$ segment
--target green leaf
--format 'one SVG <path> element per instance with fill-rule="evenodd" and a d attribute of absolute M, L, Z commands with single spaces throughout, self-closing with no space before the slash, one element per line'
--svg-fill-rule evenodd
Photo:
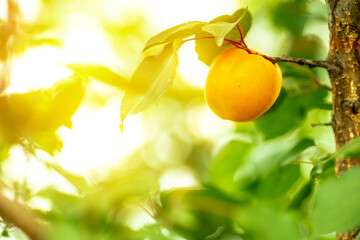
<path fill-rule="evenodd" d="M 177 39 L 183 39 L 196 34 L 201 31 L 202 25 L 203 27 L 206 23 L 205 22 L 197 21 L 193 21 L 186 23 L 175 26 L 160 33 L 154 36 L 147 41 L 146 46 L 145 46 L 143 51 L 144 51 L 154 46 L 161 44 L 169 43 Z"/>
<path fill-rule="evenodd" d="M 325 102 L 323 103 L 319 106 L 320 109 L 325 110 L 331 111 L 333 107 L 333 105 L 334 104 Z"/>
<path fill-rule="evenodd" d="M 64 79 L 55 83 L 50 89 L 52 97 L 52 102 L 51 106 L 52 110 L 48 117 L 48 122 L 44 123 L 44 128 L 49 129 L 56 129 L 62 125 L 69 127 L 71 127 L 71 123 L 70 119 L 72 115 L 76 112 L 81 103 L 85 93 L 85 78 L 79 75 L 74 75 Z"/>
<path fill-rule="evenodd" d="M 69 239 L 73 238 L 74 239 L 88 239 L 94 236 L 90 234 L 89 234 L 86 228 L 85 228 L 80 224 L 82 223 L 75 223 L 71 221 L 60 220 L 52 222 L 52 226 L 46 237 L 48 239 L 56 240 Z M 96 234 L 100 235 L 99 233 Z"/>
<path fill-rule="evenodd" d="M 292 209 L 294 210 L 299 209 L 306 199 L 310 196 L 313 191 L 314 187 L 314 183 L 313 181 L 309 181 L 302 186 L 295 195 L 292 200 L 288 207 L 288 209 Z"/>
<path fill-rule="evenodd" d="M 312 179 L 314 179 L 318 182 L 328 178 L 330 177 L 334 177 L 335 175 L 335 158 L 336 158 L 334 154 L 330 154 L 318 160 L 315 165 L 311 171 L 310 175 Z"/>
<path fill-rule="evenodd" d="M 10 235 L 8 230 L 6 229 L 2 231 L 1 236 L 5 238 L 10 238 Z"/>
<path fill-rule="evenodd" d="M 314 145 L 314 141 L 308 138 L 300 139 L 302 140 L 286 137 L 277 139 L 263 143 L 257 145 L 252 151 L 248 158 L 246 163 L 240 168 L 239 168 L 234 177 L 235 181 L 239 184 L 244 185 L 251 183 L 261 176 L 268 173 L 273 170 L 280 166 L 283 166 L 292 162 L 298 159 L 301 155 L 303 151 L 309 147 Z M 278 148 L 282 145 L 281 149 Z"/>
<path fill-rule="evenodd" d="M 272 16 L 275 26 L 284 28 L 296 36 L 300 36 L 302 33 L 305 25 L 309 19 L 309 15 L 307 9 L 306 2 L 302 1 L 288 1 L 284 2 L 279 2 L 278 4 L 272 12 Z"/>
<path fill-rule="evenodd" d="M 143 60 L 135 71 L 129 82 L 130 90 L 126 90 L 125 94 L 122 100 L 120 113 L 121 121 L 123 122 L 127 115 L 138 113 L 146 109 L 156 101 L 172 86 L 175 76 L 178 63 L 178 59 L 176 51 L 177 49 L 172 42 L 164 46 L 163 50 L 158 55 L 147 57 Z"/>
<path fill-rule="evenodd" d="M 185 188 L 183 189 L 177 189 L 161 193 L 160 197 L 161 203 L 161 211 L 158 216 L 166 218 L 160 219 L 169 223 L 172 228 L 183 237 L 186 239 L 219 239 L 216 237 L 219 233 L 226 232 L 228 227 L 224 225 L 231 219 L 235 220 L 241 210 L 239 202 L 234 200 L 218 191 L 211 189 L 193 189 Z M 219 229 L 220 226 L 223 229 Z"/>
<path fill-rule="evenodd" d="M 307 112 L 312 109 L 316 108 L 322 104 L 323 100 L 327 95 L 327 91 L 322 88 L 312 92 L 305 92 L 301 94 L 292 94 L 287 91 L 283 88 L 278 99 L 269 111 L 267 112 L 256 120 L 256 124 L 259 129 L 264 133 L 265 138 L 269 139 L 277 137 L 286 133 L 296 128 L 300 127 L 306 117 Z"/>
<path fill-rule="evenodd" d="M 108 68 L 100 65 L 80 64 L 70 64 L 66 66 L 68 67 L 72 70 L 80 74 L 81 74 L 94 78 L 94 79 L 104 83 L 124 90 L 128 87 L 128 82 L 129 84 L 128 78 L 119 75 Z"/>
<path fill-rule="evenodd" d="M 52 186 L 50 186 L 40 190 L 40 191 L 35 194 L 37 195 L 35 196 L 49 199 L 52 203 L 52 209 L 53 213 L 60 215 L 62 217 L 68 218 L 71 217 L 78 217 L 79 211 L 79 205 L 83 203 L 83 201 L 79 201 L 79 199 L 77 196 L 62 192 L 58 190 Z"/>
<path fill-rule="evenodd" d="M 157 177 L 156 173 L 150 170 L 138 168 L 136 169 L 128 170 L 119 172 L 118 170 L 113 173 L 110 177 L 103 181 L 97 184 L 91 197 L 97 200 L 99 205 L 104 204 L 103 206 L 108 206 L 106 207 L 115 206 L 120 207 L 119 204 L 126 199 L 129 198 L 147 195 L 157 187 Z M 102 195 L 101 199 L 97 198 Z"/>
<path fill-rule="evenodd" d="M 239 9 L 230 16 L 228 15 L 224 15 L 217 18 L 210 22 L 210 23 L 215 22 L 214 20 L 218 21 L 233 22 L 235 17 L 235 19 L 240 19 L 245 13 L 245 15 L 239 24 L 241 25 L 243 33 L 243 37 L 245 38 L 246 34 L 247 34 L 251 27 L 252 21 L 252 16 L 250 12 L 247 8 L 242 8 L 240 9 Z M 238 27 L 234 27 L 228 34 L 226 37 L 232 40 L 236 40 L 236 39 L 240 40 L 240 34 L 237 28 Z"/>
<path fill-rule="evenodd" d="M 264 207 L 252 207 L 254 208 L 245 209 L 243 213 L 240 216 L 240 222 L 242 226 L 245 230 L 245 235 L 244 239 L 249 239 L 256 240 L 260 239 L 273 240 L 302 240 L 305 238 L 301 233 L 298 225 L 291 215 L 285 212 L 278 212 L 273 209 Z"/>
<path fill-rule="evenodd" d="M 316 59 L 321 58 L 325 48 L 324 44 L 320 38 L 318 36 L 314 35 L 303 35 L 292 39 L 293 40 L 289 41 L 290 45 L 289 51 L 285 54 L 289 54 L 289 56 L 296 57 L 311 59 Z"/>
<path fill-rule="evenodd" d="M 208 66 L 210 66 L 214 58 L 220 53 L 229 47 L 233 45 L 227 42 L 224 42 L 222 46 L 218 47 L 215 42 L 214 39 L 200 39 L 203 37 L 208 37 L 209 35 L 208 33 L 204 32 L 195 35 L 195 38 L 201 38 L 197 40 L 195 40 L 195 50 L 198 56 L 198 59 L 204 63 Z"/>
<path fill-rule="evenodd" d="M 255 188 L 256 196 L 263 199 L 268 199 L 277 198 L 283 196 L 285 196 L 287 192 L 298 180 L 301 175 L 300 170 L 300 165 L 291 165 L 293 164 L 278 168 L 268 174 L 258 181 Z"/>
<path fill-rule="evenodd" d="M 59 81 L 54 84 L 51 88 L 43 90 L 44 89 L 23 93 L 16 93 L 0 97 L 0 124 L 5 129 L 2 134 L 11 142 L 20 137 L 24 137 L 28 139 L 37 141 L 36 138 L 30 139 L 34 136 L 40 133 L 49 132 L 53 132 L 62 126 L 71 127 L 70 117 L 75 113 L 82 101 L 85 91 L 85 79 L 79 75 L 74 75 Z M 56 139 L 52 139 L 53 142 L 56 143 Z M 41 139 L 40 142 L 45 143 Z"/>
<path fill-rule="evenodd" d="M 159 240 L 164 240 L 175 239 L 179 239 L 178 235 L 175 234 L 171 231 L 163 231 L 161 225 L 157 224 L 155 225 L 147 225 L 143 227 L 134 233 L 132 233 L 131 237 L 128 237 L 128 239 L 140 239 Z M 121 235 L 125 235 L 126 236 L 127 235 L 123 234 Z"/>
<path fill-rule="evenodd" d="M 223 190 L 228 191 L 237 191 L 237 187 L 234 183 L 234 175 L 238 169 L 242 166 L 252 148 L 253 144 L 250 142 L 237 140 L 233 140 L 226 144 L 216 157 L 210 171 L 211 183 Z"/>
<path fill-rule="evenodd" d="M 336 155 L 339 158 L 352 157 L 356 157 L 360 156 L 360 138 L 358 137 L 350 141 L 341 147 L 338 151 Z"/>
<path fill-rule="evenodd" d="M 303 151 L 308 148 L 315 145 L 315 141 L 309 138 L 302 138 L 288 153 L 283 156 L 283 160 L 282 162 L 286 163 L 290 163 L 291 161 L 296 160 Z"/>
<path fill-rule="evenodd" d="M 199 39 L 195 41 L 195 50 L 198 55 L 198 59 L 204 63 L 209 66 L 214 58 L 221 52 L 230 46 L 233 46 L 229 43 L 225 41 L 221 47 L 218 47 L 214 39 Z M 220 22 L 224 22 L 233 23 L 234 19 L 239 19 L 242 15 L 246 9 L 243 8 L 236 11 L 232 16 L 228 15 L 223 15 L 214 19 L 209 22 L 210 24 Z M 241 23 L 244 38 L 250 29 L 252 21 L 252 17 L 249 11 L 248 11 Z M 234 27 L 228 34 L 226 37 L 227 38 L 234 41 L 240 41 L 240 35 L 237 27 Z M 201 32 L 197 34 L 196 33 L 195 38 L 208 37 L 212 35 L 206 32 Z"/>
<path fill-rule="evenodd" d="M 202 29 L 202 30 L 211 34 L 215 37 L 215 41 L 218 47 L 222 46 L 224 39 L 229 34 L 232 29 L 236 28 L 237 24 L 241 22 L 244 18 L 246 14 L 247 10 L 247 8 L 242 14 L 236 21 L 232 23 L 226 22 L 217 22 L 208 24 L 203 26 Z"/>
<path fill-rule="evenodd" d="M 178 189 L 162 193 L 161 200 L 162 205 L 164 209 L 168 209 L 175 212 L 178 210 L 176 204 L 181 202 L 181 205 L 187 210 L 193 210 L 205 212 L 217 215 L 226 217 L 231 218 L 235 217 L 240 209 L 238 205 L 238 201 L 233 199 L 219 191 L 212 189 L 198 189 L 185 188 L 181 189 Z M 216 208 L 213 207 L 216 206 Z"/>
<path fill-rule="evenodd" d="M 350 230 L 360 225 L 360 190 L 359 192 L 360 184 L 360 169 L 358 166 L 357 168 L 351 169 L 344 173 L 338 178 L 335 177 L 327 180 L 320 184 L 316 198 L 314 207 L 310 217 L 313 223 L 315 235 L 319 235 L 337 231 L 345 231 Z"/>

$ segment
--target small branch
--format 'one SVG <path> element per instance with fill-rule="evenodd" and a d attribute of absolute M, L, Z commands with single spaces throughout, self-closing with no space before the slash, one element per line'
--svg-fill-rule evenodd
<path fill-rule="evenodd" d="M 312 127 L 323 126 L 333 126 L 333 123 L 332 122 L 329 122 L 325 123 L 315 123 L 311 124 Z"/>
<path fill-rule="evenodd" d="M 324 60 L 313 60 L 302 58 L 295 58 L 284 55 L 281 57 L 272 57 L 260 54 L 259 54 L 273 63 L 280 62 L 278 61 L 286 62 L 290 62 L 295 63 L 301 65 L 306 65 L 310 67 L 311 68 L 316 67 L 320 67 L 324 68 L 328 70 L 333 70 L 337 68 L 329 62 Z"/>
<path fill-rule="evenodd" d="M 31 240 L 39 240 L 43 234 L 40 224 L 36 221 L 34 216 L 22 205 L 7 198 L 0 193 L 0 216 L 5 220 L 13 224 L 23 231 Z"/>
<path fill-rule="evenodd" d="M 289 96 L 291 96 L 291 97 L 303 94 L 315 92 L 317 89 L 318 91 L 318 87 L 314 88 L 310 88 L 304 89 L 300 91 L 295 92 L 290 94 Z"/>
<path fill-rule="evenodd" d="M 308 69 L 302 66 L 300 66 L 292 62 L 286 64 L 298 70 L 303 72 L 309 76 L 317 86 L 324 88 L 330 91 L 332 91 L 332 87 L 329 86 L 320 82 L 314 74 Z"/>

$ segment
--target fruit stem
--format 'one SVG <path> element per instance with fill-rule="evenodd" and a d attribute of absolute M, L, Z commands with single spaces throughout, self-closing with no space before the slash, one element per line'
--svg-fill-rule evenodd
<path fill-rule="evenodd" d="M 243 49 L 245 50 L 250 54 L 254 54 L 250 49 L 246 47 L 246 48 Z"/>
<path fill-rule="evenodd" d="M 239 42 L 228 39 L 224 39 L 224 41 L 226 41 L 232 44 L 236 47 L 242 49 L 244 49 L 244 46 L 240 43 Z"/>
<path fill-rule="evenodd" d="M 243 31 L 240 23 L 237 23 L 236 25 L 240 35 L 241 41 L 240 39 L 240 43 L 244 45 L 245 49 L 247 50 L 248 48 L 244 40 Z M 231 14 L 231 16 L 235 21 L 239 20 L 237 19 L 233 16 Z M 248 54 L 249 53 L 251 54 L 251 50 L 250 53 L 248 50 Z"/>

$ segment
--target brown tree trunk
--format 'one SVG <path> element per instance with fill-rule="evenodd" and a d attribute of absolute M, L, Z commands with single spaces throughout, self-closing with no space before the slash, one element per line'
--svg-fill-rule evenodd
<path fill-rule="evenodd" d="M 330 36 L 329 51 L 327 61 L 337 67 L 328 71 L 332 85 L 333 107 L 333 127 L 337 149 L 349 141 L 360 135 L 360 42 L 360 0 L 326 0 L 328 11 Z M 352 167 L 360 164 L 360 158 L 336 159 L 336 173 L 338 174 Z M 354 239 L 359 231 L 355 229 L 353 233 L 338 234 L 337 240 L 347 240 Z"/>

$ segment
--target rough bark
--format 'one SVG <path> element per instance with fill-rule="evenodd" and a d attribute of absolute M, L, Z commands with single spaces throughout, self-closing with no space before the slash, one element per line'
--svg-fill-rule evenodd
<path fill-rule="evenodd" d="M 336 142 L 336 147 L 339 148 L 347 142 L 359 136 L 360 132 L 360 103 L 359 99 L 360 93 L 360 36 L 360 0 L 327 0 L 328 7 L 329 19 L 330 41 L 329 46 L 330 48 L 327 61 L 338 67 L 329 70 L 329 74 L 333 88 L 333 113 L 334 131 Z M 336 169 L 338 173 L 360 163 L 360 159 L 355 158 L 353 159 L 343 159 L 337 161 Z"/>
<path fill-rule="evenodd" d="M 330 36 L 329 51 L 327 61 L 337 67 L 329 70 L 329 74 L 332 85 L 333 107 L 333 111 L 332 120 L 337 149 L 349 141 L 360 135 L 360 0 L 326 0 L 328 11 Z M 360 158 L 336 159 L 336 173 L 338 174 L 354 166 L 360 165 Z M 346 240 L 355 239 L 358 229 L 351 233 L 339 234 L 337 240 Z"/>

